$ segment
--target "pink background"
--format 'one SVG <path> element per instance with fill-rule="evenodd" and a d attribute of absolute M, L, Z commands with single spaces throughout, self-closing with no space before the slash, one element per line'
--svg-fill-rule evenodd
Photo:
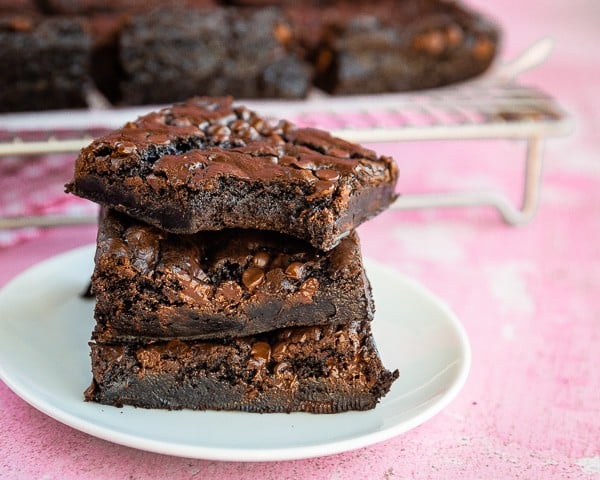
<path fill-rule="evenodd" d="M 486 209 L 386 213 L 360 228 L 365 256 L 380 260 L 419 280 L 454 308 L 469 333 L 473 349 L 473 367 L 465 388 L 448 408 L 427 423 L 403 435 L 371 447 L 324 458 L 274 463 L 228 463 L 178 458 L 144 452 L 103 441 L 64 426 L 30 407 L 0 382 L 0 479 L 39 479 L 248 478 L 278 479 L 293 478 L 335 479 L 480 478 L 600 478 L 600 162 L 600 57 L 598 53 L 600 5 L 596 0 L 553 1 L 525 0 L 519 2 L 474 0 L 470 3 L 494 15 L 505 28 L 503 58 L 509 59 L 542 36 L 550 36 L 557 41 L 553 56 L 542 66 L 524 75 L 521 79 L 552 94 L 576 119 L 576 131 L 568 138 L 547 141 L 541 209 L 532 223 L 520 228 L 504 226 L 494 210 Z M 400 190 L 405 193 L 453 188 L 476 188 L 499 185 L 513 198 L 518 198 L 522 167 L 522 145 L 511 142 L 468 142 L 458 145 L 454 143 L 378 145 L 378 151 L 394 155 L 402 170 Z M 79 227 L 34 233 L 15 246 L 0 248 L 0 286 L 34 263 L 65 250 L 94 241 L 94 227 Z M 2 198 L 3 207 L 15 199 Z M 22 187 L 32 190 L 33 180 Z"/>

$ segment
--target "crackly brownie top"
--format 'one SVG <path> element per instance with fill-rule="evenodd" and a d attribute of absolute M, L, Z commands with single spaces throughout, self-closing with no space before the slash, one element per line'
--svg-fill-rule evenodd
<path fill-rule="evenodd" d="M 376 155 L 373 151 L 334 137 L 323 131 L 309 128 L 297 128 L 287 121 L 273 122 L 242 106 L 234 106 L 231 98 L 196 97 L 184 102 L 141 117 L 123 127 L 96 140 L 82 151 L 76 165 L 75 177 L 87 175 L 136 177 L 156 190 L 167 188 L 185 188 L 192 191 L 216 189 L 220 178 L 231 177 L 247 181 L 301 184 L 308 201 L 329 197 L 335 193 L 343 198 L 349 196 L 354 188 L 377 183 L 395 183 L 397 170 L 392 158 Z"/>
<path fill-rule="evenodd" d="M 115 212 L 104 212 L 100 225 L 96 258 L 96 276 L 115 275 L 126 282 L 134 278 L 147 279 L 156 287 L 161 287 L 166 296 L 165 303 L 204 305 L 216 310 L 235 308 L 242 302 L 256 300 L 274 295 L 284 295 L 291 303 L 310 303 L 324 283 L 344 279 L 353 283 L 362 273 L 358 237 L 354 233 L 342 240 L 336 248 L 324 253 L 297 239 L 273 232 L 252 230 L 228 230 L 187 235 L 173 235 Z"/>

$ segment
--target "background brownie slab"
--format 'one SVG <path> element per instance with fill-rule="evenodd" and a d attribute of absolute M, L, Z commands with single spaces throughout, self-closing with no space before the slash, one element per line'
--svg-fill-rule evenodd
<path fill-rule="evenodd" d="M 233 107 L 229 98 L 196 98 L 142 117 L 118 130 L 96 140 L 82 151 L 76 163 L 74 179 L 67 187 L 68 191 L 123 212 L 173 233 L 193 233 L 203 230 L 220 230 L 226 228 L 251 228 L 277 231 L 307 240 L 315 247 L 325 250 L 333 248 L 346 235 L 364 221 L 385 209 L 396 197 L 394 191 L 398 173 L 393 160 L 315 129 L 297 129 L 285 121 L 274 125 L 243 107 Z"/>
<path fill-rule="evenodd" d="M 165 103 L 182 100 L 195 95 L 231 95 L 243 98 L 273 97 L 282 98 L 301 98 L 307 95 L 313 72 L 294 49 L 292 31 L 281 11 L 275 8 L 241 10 L 221 7 L 204 10 L 179 9 L 175 8 L 162 9 L 134 17 L 131 23 L 122 32 L 120 40 L 120 59 L 124 75 L 123 88 L 123 102 L 128 104 Z"/>
<path fill-rule="evenodd" d="M 260 336 L 209 342 L 184 342 L 177 340 L 166 343 L 111 345 L 91 343 L 93 380 L 85 395 L 87 400 L 118 406 L 126 404 L 145 408 L 239 410 L 253 412 L 283 412 L 300 411 L 316 413 L 335 413 L 350 410 L 364 410 L 374 408 L 379 399 L 387 393 L 398 372 L 389 372 L 382 365 L 371 336 L 369 322 L 354 322 L 346 326 L 300 327 L 280 330 Z"/>
<path fill-rule="evenodd" d="M 306 50 L 316 69 L 316 85 L 330 93 L 339 94 L 375 93 L 424 89 L 445 85 L 476 76 L 488 68 L 496 54 L 500 30 L 489 20 L 457 3 L 443 0 L 385 0 L 377 2 L 340 2 L 315 6 L 291 6 L 286 9 Z"/>
<path fill-rule="evenodd" d="M 80 107 L 86 105 L 85 90 L 89 80 L 89 68 L 91 45 L 90 39 L 79 20 L 61 17 L 41 18 L 36 15 L 18 14 L 0 16 L 0 65 L 2 65 L 0 77 L 0 112 Z"/>
<path fill-rule="evenodd" d="M 93 291 L 97 300 L 95 315 L 97 322 L 94 338 L 99 342 L 128 341 L 162 338 L 218 338 L 249 335 L 288 326 L 339 323 L 372 319 L 373 311 L 370 287 L 362 265 L 358 237 L 354 232 L 330 252 L 322 253 L 300 240 L 271 232 L 247 230 L 230 230 L 189 235 L 170 235 L 120 214 L 110 212 L 101 215 L 93 285 Z"/>

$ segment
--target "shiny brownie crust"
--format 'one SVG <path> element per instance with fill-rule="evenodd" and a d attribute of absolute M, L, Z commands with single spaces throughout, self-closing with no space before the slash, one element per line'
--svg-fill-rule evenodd
<path fill-rule="evenodd" d="M 362 263 L 358 236 L 354 231 L 329 252 L 321 252 L 300 240 L 272 232 L 249 230 L 231 230 L 184 235 L 169 234 L 113 211 L 106 211 L 101 214 L 92 286 L 96 298 L 94 339 L 99 343 L 179 338 L 198 339 L 245 336 L 289 326 L 346 323 L 351 321 L 372 319 L 374 310 L 370 288 Z"/>
<path fill-rule="evenodd" d="M 123 212 L 167 231 L 184 234 L 229 228 L 247 228 L 276 231 L 304 239 L 321 250 L 329 250 L 361 223 L 388 207 L 396 199 L 395 188 L 398 172 L 393 160 L 357 145 L 331 136 L 323 131 L 307 128 L 297 128 L 285 121 L 274 124 L 246 108 L 233 105 L 231 98 L 201 97 L 146 115 L 120 129 L 98 139 L 82 150 L 76 162 L 74 179 L 67 187 L 67 191 Z"/>
<path fill-rule="evenodd" d="M 131 405 L 143 408 L 237 410 L 252 412 L 288 412 L 335 413 L 351 410 L 365 410 L 374 408 L 379 399 L 388 392 L 398 373 L 386 370 L 380 360 L 370 332 L 370 322 L 353 322 L 345 326 L 299 327 L 280 330 L 259 336 L 207 342 L 186 342 L 178 340 L 147 344 L 91 344 L 93 382 L 84 394 L 87 400 L 115 406 Z"/>

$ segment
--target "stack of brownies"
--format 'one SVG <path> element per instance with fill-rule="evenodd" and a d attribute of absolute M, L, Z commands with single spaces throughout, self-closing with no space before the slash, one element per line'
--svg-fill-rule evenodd
<path fill-rule="evenodd" d="M 397 170 L 393 160 L 315 129 L 297 128 L 284 120 L 274 124 L 228 98 L 199 97 L 141 117 L 85 147 L 77 160 L 74 178 L 66 190 L 102 204 L 92 287 L 97 300 L 91 348 L 93 382 L 84 395 L 87 400 L 118 406 L 126 404 L 149 408 L 242 410 L 256 412 L 304 412 L 327 413 L 373 408 L 399 374 L 384 369 L 370 332 L 374 309 L 355 227 L 383 210 L 394 200 Z"/>

